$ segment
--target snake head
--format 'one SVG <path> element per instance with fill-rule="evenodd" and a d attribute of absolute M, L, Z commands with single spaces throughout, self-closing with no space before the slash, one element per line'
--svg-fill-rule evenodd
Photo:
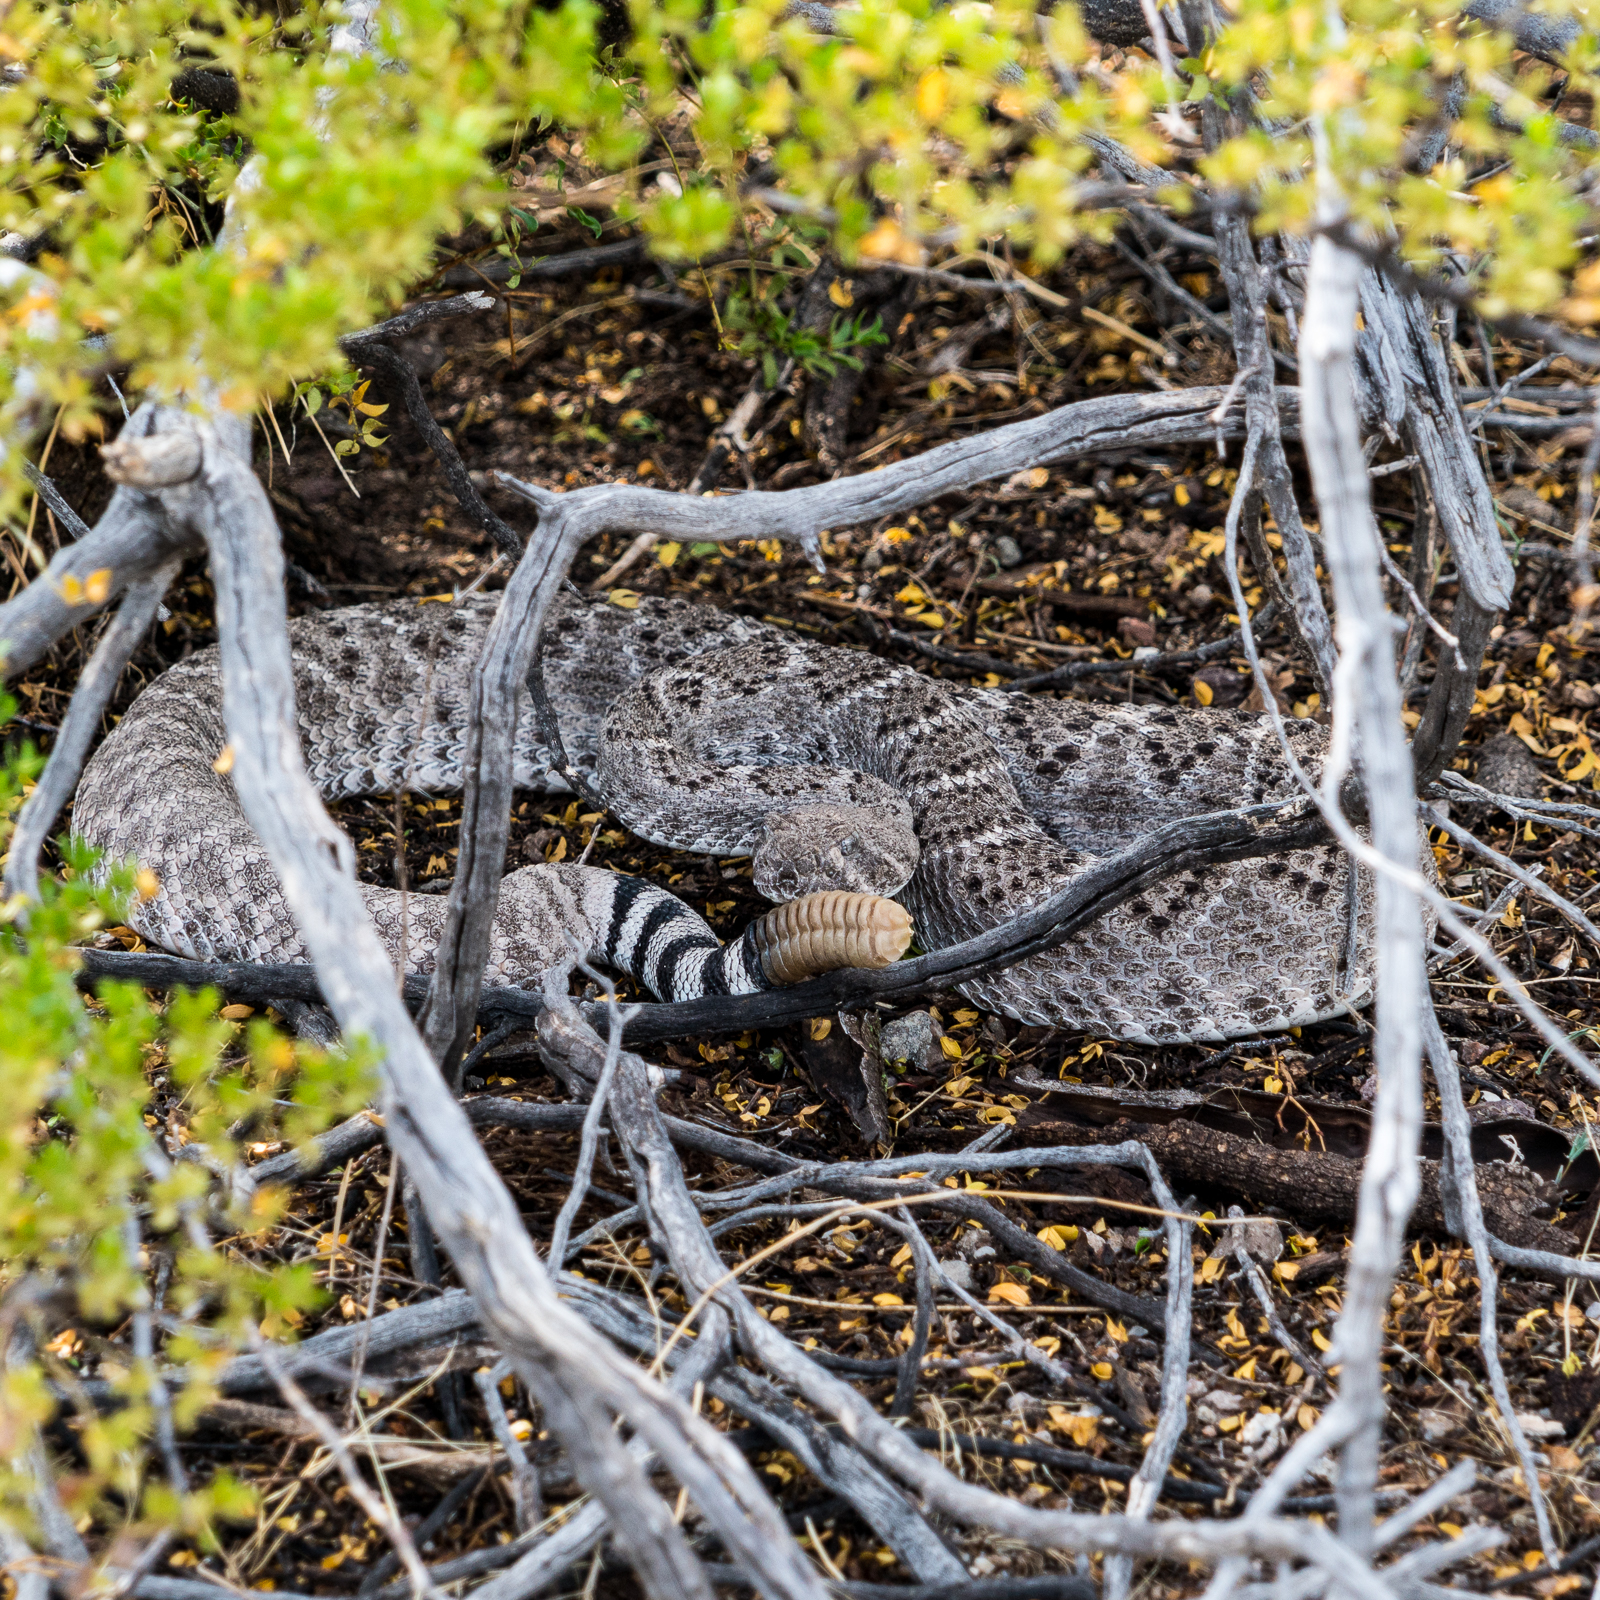
<path fill-rule="evenodd" d="M 752 856 L 755 888 L 767 898 L 781 903 L 828 889 L 887 896 L 896 893 L 913 874 L 921 852 L 909 818 L 883 808 L 815 803 L 768 817 L 764 837 Z"/>

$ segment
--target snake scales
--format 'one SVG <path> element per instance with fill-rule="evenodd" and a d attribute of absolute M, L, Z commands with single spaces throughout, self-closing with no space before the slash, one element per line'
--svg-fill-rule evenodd
<path fill-rule="evenodd" d="M 929 949 L 968 937 L 1040 901 L 1084 867 L 1165 821 L 1292 795 L 1292 781 L 1267 720 L 1243 713 L 1052 701 L 946 684 L 867 655 L 808 643 L 772 626 L 676 600 L 643 600 L 635 610 L 563 597 L 547 622 L 543 673 L 568 754 L 636 835 L 680 849 L 754 856 L 756 884 L 777 900 L 831 889 L 897 894 Z M 973 1001 L 1016 1017 L 1141 1041 L 1210 1040 L 1307 1023 L 1361 1005 L 1371 992 L 1368 887 L 1361 885 L 1353 969 L 1340 970 L 1347 939 L 1346 862 L 1328 844 L 1279 858 L 1220 865 L 1172 877 L 1043 954 L 963 988 Z M 130 923 L 154 945 L 201 960 L 303 961 L 306 952 L 275 877 L 216 760 L 224 741 L 219 658 L 207 649 L 172 667 L 141 694 L 86 768 L 75 802 L 74 830 L 113 859 L 132 858 L 157 872 L 160 891 L 130 911 Z M 468 679 L 499 597 L 477 594 L 448 606 L 407 600 L 354 607 L 292 622 L 298 717 L 311 778 L 326 797 L 460 789 Z M 668 998 L 762 987 L 777 978 L 751 933 L 725 947 L 689 907 L 640 881 L 587 867 L 536 866 L 506 877 L 495 922 L 488 982 L 528 984 L 578 946 Z M 363 885 L 363 896 L 391 952 L 411 970 L 428 971 L 444 916 L 444 897 Z M 516 736 L 516 782 L 527 789 L 564 789 L 526 714 Z M 864 932 L 848 960 L 875 965 L 905 945 Z M 1297 755 L 1315 770 L 1323 730 L 1298 720 L 1289 725 Z"/>

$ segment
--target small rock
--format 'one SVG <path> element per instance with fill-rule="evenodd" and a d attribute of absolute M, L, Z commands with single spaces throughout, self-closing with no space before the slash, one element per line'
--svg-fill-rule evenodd
<path fill-rule="evenodd" d="M 1542 793 L 1545 779 L 1532 754 L 1520 738 L 1513 734 L 1502 734 L 1488 741 L 1480 748 L 1476 782 L 1493 792 L 1519 798 L 1538 798 Z"/>
<path fill-rule="evenodd" d="M 1421 1409 L 1417 1414 L 1418 1421 L 1424 1440 L 1431 1444 L 1436 1444 L 1446 1439 L 1455 1431 L 1457 1424 L 1456 1419 L 1448 1413 L 1434 1409 Z"/>
<path fill-rule="evenodd" d="M 1534 491 L 1522 486 L 1514 486 L 1500 492 L 1497 497 L 1500 507 L 1518 518 L 1533 521 L 1563 532 L 1568 531 L 1568 523 L 1565 514 L 1555 506 L 1543 500 Z M 1524 530 L 1536 540 L 1540 530 Z"/>
<path fill-rule="evenodd" d="M 905 1062 L 917 1071 L 932 1071 L 944 1061 L 943 1052 L 938 1043 L 943 1031 L 928 1011 L 915 1011 L 882 1026 L 880 1042 L 881 1055 L 886 1062 Z"/>
<path fill-rule="evenodd" d="M 1281 1413 L 1263 1409 L 1247 1420 L 1240 1431 L 1241 1442 L 1246 1452 L 1257 1462 L 1264 1461 L 1282 1450 L 1285 1443 Z"/>
<path fill-rule="evenodd" d="M 970 1292 L 972 1288 L 972 1269 L 968 1261 L 958 1258 L 941 1261 L 942 1270 L 949 1282 L 960 1289 Z"/>
<path fill-rule="evenodd" d="M 1525 1435 L 1530 1439 L 1536 1440 L 1562 1438 L 1566 1432 L 1566 1425 L 1561 1422 L 1529 1412 L 1516 1414 L 1516 1420 L 1522 1428 Z"/>
<path fill-rule="evenodd" d="M 1009 535 L 1001 535 L 994 541 L 993 552 L 996 560 L 1001 568 L 1009 570 L 1020 565 L 1023 559 L 1023 553 L 1017 541 Z"/>
<path fill-rule="evenodd" d="M 1578 709 L 1591 709 L 1600 704 L 1600 692 L 1593 686 L 1580 679 L 1573 679 L 1566 684 L 1564 692 L 1568 705 Z"/>
<path fill-rule="evenodd" d="M 1600 1301 L 1596 1301 L 1588 1306 L 1585 1312 L 1586 1319 L 1592 1323 L 1600 1325 Z"/>
<path fill-rule="evenodd" d="M 1187 598 L 1194 607 L 1202 610 L 1209 607 L 1213 603 L 1215 596 L 1214 592 L 1210 586 L 1202 583 L 1189 590 Z"/>
<path fill-rule="evenodd" d="M 1219 1415 L 1230 1415 L 1243 1409 L 1244 1401 L 1240 1395 L 1230 1390 L 1218 1388 L 1206 1394 L 1202 1403 Z"/>
<path fill-rule="evenodd" d="M 1154 626 L 1148 619 L 1128 616 L 1121 618 L 1117 625 L 1118 636 L 1127 644 L 1143 647 L 1155 646 L 1156 638 Z"/>
<path fill-rule="evenodd" d="M 1136 664 L 1142 665 L 1158 659 L 1162 653 L 1158 648 L 1151 646 L 1135 648 L 1131 659 Z"/>
<path fill-rule="evenodd" d="M 1267 1219 L 1234 1223 L 1228 1230 L 1221 1247 L 1230 1256 L 1241 1242 L 1247 1254 L 1256 1261 L 1269 1265 L 1277 1261 L 1283 1253 L 1285 1242 L 1282 1230 L 1276 1222 Z"/>
<path fill-rule="evenodd" d="M 955 1243 L 955 1253 L 969 1261 L 992 1257 L 994 1253 L 992 1237 L 986 1228 L 966 1229 Z"/>

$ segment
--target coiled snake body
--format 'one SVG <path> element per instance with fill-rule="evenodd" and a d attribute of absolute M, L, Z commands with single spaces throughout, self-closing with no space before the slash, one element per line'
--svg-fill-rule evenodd
<path fill-rule="evenodd" d="M 542 670 L 568 756 L 637 835 L 683 849 L 754 855 L 757 886 L 780 900 L 815 891 L 899 892 L 925 948 L 961 940 L 1036 904 L 1093 861 L 1172 819 L 1290 796 L 1296 791 L 1268 722 L 1249 714 L 1053 701 L 945 684 L 863 654 L 806 643 L 774 627 L 681 601 L 644 600 L 633 609 L 563 597 L 548 619 Z M 1045 953 L 963 988 L 977 1003 L 1019 1018 L 1145 1041 L 1209 1040 L 1302 1024 L 1363 1004 L 1371 991 L 1366 885 L 1355 896 L 1359 926 L 1350 971 L 1345 860 L 1329 844 L 1278 858 L 1221 865 L 1168 879 Z M 304 961 L 305 949 L 269 864 L 216 760 L 225 740 L 217 652 L 206 649 L 178 664 L 146 688 L 88 765 L 75 800 L 74 830 L 108 855 L 155 869 L 161 889 L 129 914 L 150 943 L 198 959 Z M 404 600 L 350 608 L 292 622 L 298 717 L 311 778 L 327 797 L 460 788 L 469 677 L 499 597 L 477 594 L 448 606 Z M 529 985 L 578 946 L 668 998 L 753 989 L 797 974 L 771 958 L 771 925 L 722 947 L 707 924 L 674 897 L 632 879 L 588 867 L 536 866 L 504 880 L 487 981 Z M 443 897 L 363 885 L 366 903 L 397 961 L 427 972 L 444 917 Z M 554 792 L 565 788 L 526 713 L 515 740 L 517 785 Z M 852 900 L 860 937 L 830 964 L 879 964 L 901 948 Z M 1297 756 L 1315 770 L 1323 730 L 1298 719 L 1289 725 Z"/>

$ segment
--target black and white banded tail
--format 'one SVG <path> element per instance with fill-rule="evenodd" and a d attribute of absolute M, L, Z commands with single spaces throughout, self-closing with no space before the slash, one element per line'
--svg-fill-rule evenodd
<path fill-rule="evenodd" d="M 882 967 L 900 958 L 910 941 L 911 919 L 899 904 L 877 896 L 839 892 L 817 893 L 776 907 L 749 925 L 740 936 L 724 946 L 707 923 L 679 898 L 640 879 L 604 874 L 585 901 L 598 913 L 591 894 L 610 896 L 605 914 L 593 914 L 592 958 L 636 980 L 663 1001 L 756 992 L 848 967 Z"/>

